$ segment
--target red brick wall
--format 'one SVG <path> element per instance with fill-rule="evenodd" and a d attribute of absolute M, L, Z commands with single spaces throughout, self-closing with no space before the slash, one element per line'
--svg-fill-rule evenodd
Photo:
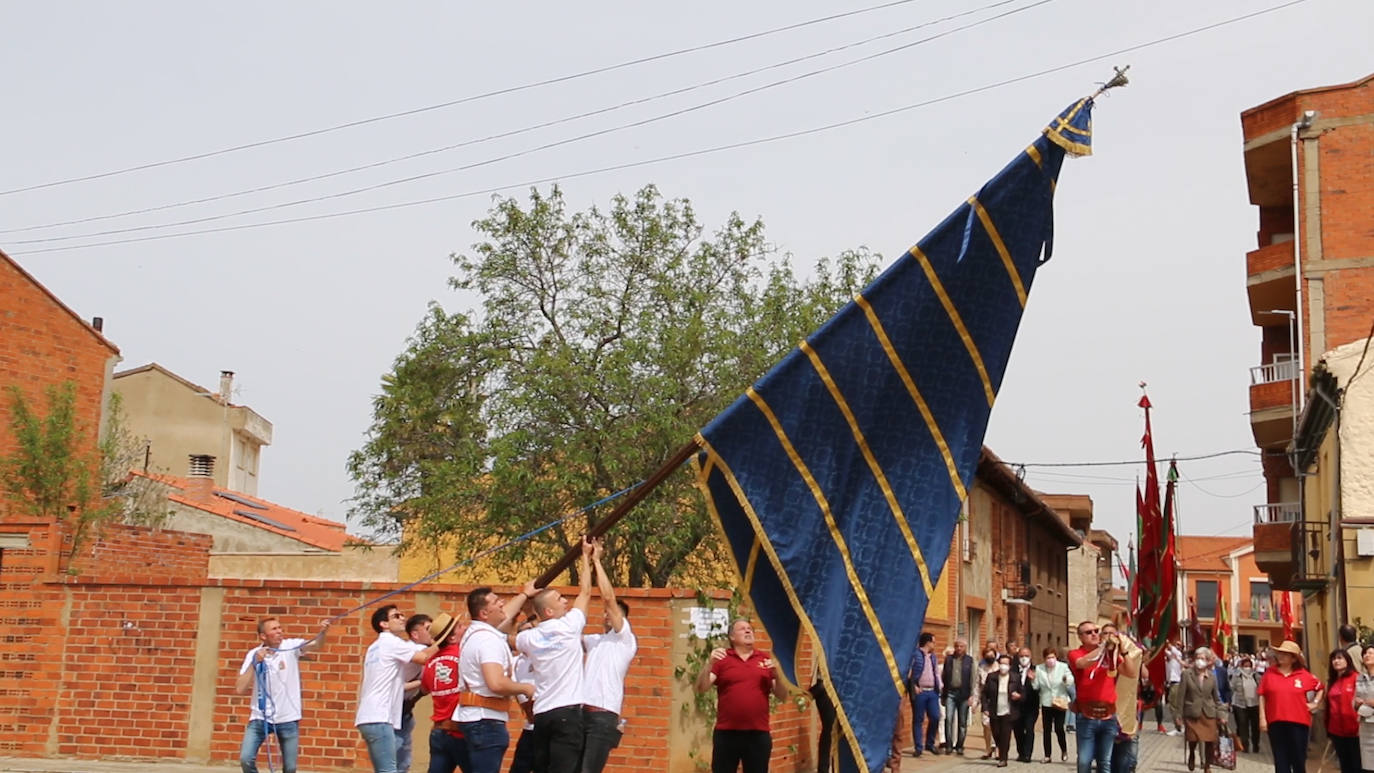
<path fill-rule="evenodd" d="M 12 385 L 20 387 L 32 403 L 43 407 L 43 393 L 46 387 L 68 381 L 77 382 L 78 419 L 88 430 L 90 443 L 94 444 L 101 417 L 106 361 L 118 352 L 46 292 L 5 255 L 0 252 L 0 390 Z M 9 398 L 0 391 L 0 454 L 12 452 L 14 444 L 9 432 Z M 0 517 L 5 517 L 9 508 L 0 498 Z"/>
<path fill-rule="evenodd" d="M 397 586 L 380 584 L 206 579 L 208 536 L 128 527 L 112 527 L 74 562 L 79 573 L 54 575 L 45 556 L 53 545 L 50 526 L 31 527 L 35 550 L 4 550 L 0 602 L 5 627 L 11 632 L 0 661 L 6 684 L 0 695 L 0 753 L 27 756 L 186 758 L 192 738 L 193 709 L 197 638 L 217 633 L 198 629 L 203 592 L 222 593 L 213 695 L 199 706 L 213 715 L 208 756 L 217 763 L 236 760 L 250 699 L 234 694 L 233 685 L 245 652 L 257 643 L 255 623 L 264 616 L 280 616 L 289 636 L 310 636 L 321 620 L 372 599 Z M 667 770 L 669 726 L 683 714 L 674 697 L 673 602 L 695 595 L 686 590 L 625 590 L 640 648 L 627 679 L 625 708 L 628 730 L 608 769 L 622 773 Z M 377 635 L 369 629 L 369 608 L 332 625 L 327 643 L 301 670 L 305 717 L 302 723 L 302 759 L 311 769 L 366 767 L 366 753 L 353 724 L 362 653 Z M 775 710 L 773 770 L 805 770 L 813 766 L 813 714 L 788 700 Z M 459 612 L 470 586 L 428 584 L 390 598 L 406 612 L 416 611 L 418 594 L 437 594 L 442 608 Z M 804 687 L 813 670 L 811 652 L 804 648 L 797 670 Z M 436 613 L 429 595 L 420 611 Z M 19 524 L 6 524 L 4 531 L 19 531 Z M 518 720 L 511 725 L 513 738 L 521 728 Z"/>

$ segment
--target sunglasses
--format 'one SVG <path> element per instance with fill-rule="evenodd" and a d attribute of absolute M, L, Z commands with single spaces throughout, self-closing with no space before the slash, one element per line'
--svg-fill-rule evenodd
<path fill-rule="evenodd" d="M 1093 628 L 1095 629 L 1084 629 L 1079 631 L 1079 635 L 1096 635 L 1099 633 L 1099 629 Z"/>

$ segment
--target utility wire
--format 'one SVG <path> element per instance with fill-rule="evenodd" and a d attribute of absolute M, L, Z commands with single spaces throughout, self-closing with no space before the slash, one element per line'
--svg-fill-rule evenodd
<path fill-rule="evenodd" d="M 180 232 L 13 252 L 14 255 L 29 255 L 144 242 L 323 220 L 431 204 L 490 194 L 518 187 L 526 187 L 668 162 L 807 136 L 893 116 L 913 110 L 1037 78 L 1192 36 L 1302 4 L 1308 0 L 1291 0 L 1280 4 L 1150 41 L 1008 79 L 883 111 L 807 129 L 646 159 L 460 193 L 328 213 Z M 1259 454 L 1259 452 L 1238 450 L 1218 454 L 1241 453 Z M 1061 466 L 1096 466 L 1095 462 Z M 1104 464 L 1141 464 L 1143 460 L 1136 461 Z"/>
<path fill-rule="evenodd" d="M 917 40 L 847 61 L 777 80 L 728 95 L 631 122 L 597 130 L 458 166 L 404 177 L 324 195 L 176 221 L 91 232 L 80 234 L 11 241 L 16 245 L 52 243 L 199 224 L 336 199 L 478 168 L 566 145 L 678 117 L 768 90 L 901 52 L 932 41 L 1050 3 L 1055 0 L 1036 0 L 1026 5 Z"/>
<path fill-rule="evenodd" d="M 322 135 L 342 130 L 434 111 L 535 88 L 566 82 L 630 67 L 773 35 L 814 25 L 920 1 L 916 0 L 894 0 L 861 9 L 839 13 L 713 42 L 644 57 L 570 74 L 468 96 L 431 105 L 356 120 L 321 128 L 155 162 L 151 162 L 89 175 L 68 178 L 1 191 L 2 196 L 111 177 L 118 175 L 213 157 L 255 148 Z"/>
<path fill-rule="evenodd" d="M 1147 460 L 1143 459 L 1112 461 L 1062 462 L 1005 462 L 1006 466 L 1031 468 L 1080 467 L 1123 466 L 1145 465 Z M 1261 451 L 1254 449 L 1233 449 L 1206 454 L 1189 456 L 1172 456 L 1168 459 L 1175 461 L 1196 461 L 1232 455 L 1261 455 Z M 1155 464 L 1161 464 L 1168 460 L 1162 459 L 1157 459 Z"/>
<path fill-rule="evenodd" d="M 107 214 L 9 229 L 0 229 L 0 234 L 22 233 L 145 214 L 235 198 L 289 187 L 382 167 L 519 135 L 616 111 L 767 72 L 901 35 L 1012 3 L 1017 0 L 1000 0 L 983 6 L 834 47 L 691 85 L 552 120 L 494 134 L 351 167 L 236 191 Z"/>

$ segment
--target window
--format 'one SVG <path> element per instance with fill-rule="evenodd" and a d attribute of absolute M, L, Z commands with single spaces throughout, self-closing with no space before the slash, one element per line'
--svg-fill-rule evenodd
<path fill-rule="evenodd" d="M 1268 582 L 1252 581 L 1249 583 L 1250 593 L 1250 618 L 1262 621 L 1269 621 L 1274 619 L 1271 587 Z"/>
<path fill-rule="evenodd" d="M 1216 614 L 1216 607 L 1218 584 L 1216 580 L 1199 580 L 1196 584 L 1196 593 L 1195 600 L 1198 618 L 1214 618 Z"/>

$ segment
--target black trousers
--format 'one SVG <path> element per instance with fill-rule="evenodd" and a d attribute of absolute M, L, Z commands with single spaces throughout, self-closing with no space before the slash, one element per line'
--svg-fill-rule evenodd
<path fill-rule="evenodd" d="M 544 773 L 577 773 L 580 763 L 584 740 L 581 704 L 557 708 L 535 714 L 533 734 L 534 740 L 534 770 Z"/>
<path fill-rule="evenodd" d="M 523 729 L 515 746 L 510 768 L 508 773 L 531 773 L 534 769 L 534 734 L 532 729 Z"/>
<path fill-rule="evenodd" d="M 1255 753 L 1259 751 L 1260 736 L 1259 729 L 1259 710 L 1257 706 L 1248 708 L 1238 707 L 1233 707 L 1236 723 L 1236 733 L 1246 752 Z"/>
<path fill-rule="evenodd" d="M 1006 763 L 1008 756 L 1010 743 L 1014 722 L 1010 714 L 1006 715 L 992 715 L 989 720 L 997 748 L 999 762 Z"/>
<path fill-rule="evenodd" d="M 817 773 L 831 773 L 831 759 L 837 714 L 828 694 L 819 682 L 809 690 L 813 697 L 820 724 L 820 730 L 818 738 L 817 761 Z"/>
<path fill-rule="evenodd" d="M 1067 748 L 1065 730 L 1066 709 L 1061 709 L 1050 706 L 1041 708 L 1043 723 L 1043 742 L 1045 758 L 1050 758 L 1052 753 L 1051 738 L 1052 728 L 1056 734 L 1061 752 L 1061 757 L 1067 755 Z"/>
<path fill-rule="evenodd" d="M 742 764 L 744 773 L 767 773 L 771 755 L 772 743 L 771 734 L 766 731 L 738 730 L 722 730 L 718 729 L 713 732 L 713 743 L 711 767 L 712 773 L 738 773 Z"/>
<path fill-rule="evenodd" d="M 606 765 L 610 752 L 619 745 L 622 733 L 619 727 L 620 715 L 609 711 L 593 711 L 584 708 L 582 721 L 585 736 L 581 768 L 581 773 L 601 773 Z"/>
<path fill-rule="evenodd" d="M 1345 737 L 1333 735 L 1329 735 L 1329 739 L 1339 761 L 1341 773 L 1361 773 L 1361 765 L 1360 744 L 1358 736 L 1354 737 Z"/>
<path fill-rule="evenodd" d="M 1308 747 L 1310 728 L 1306 725 L 1294 722 L 1281 721 L 1268 723 L 1268 734 L 1276 773 L 1304 773 Z"/>
<path fill-rule="evenodd" d="M 1023 708 L 1019 716 L 1013 723 L 1013 733 L 1016 741 L 1017 755 L 1018 760 L 1024 762 L 1031 762 L 1034 754 L 1035 726 L 1039 715 L 1038 705 Z"/>

